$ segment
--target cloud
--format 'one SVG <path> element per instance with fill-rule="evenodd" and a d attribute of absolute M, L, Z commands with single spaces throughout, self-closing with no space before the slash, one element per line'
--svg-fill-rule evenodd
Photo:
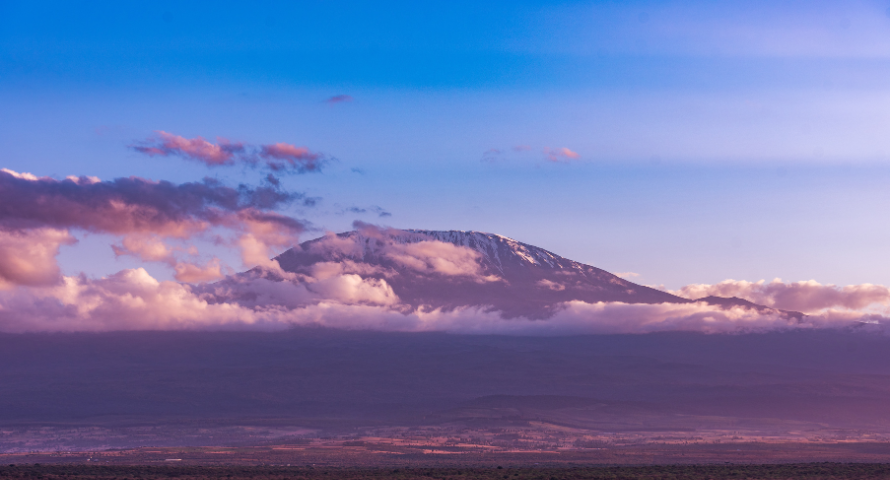
<path fill-rule="evenodd" d="M 619 272 L 613 274 L 619 277 L 625 279 L 629 278 L 632 278 L 640 276 L 640 274 L 633 272 Z"/>
<path fill-rule="evenodd" d="M 209 167 L 228 166 L 239 164 L 254 167 L 261 163 L 274 172 L 283 173 L 303 173 L 320 171 L 327 159 L 324 154 L 310 151 L 307 147 L 298 146 L 281 142 L 272 144 L 252 145 L 241 142 L 233 142 L 221 137 L 217 138 L 216 145 L 199 136 L 189 139 L 162 131 L 158 131 L 152 136 L 130 146 L 133 150 L 151 156 L 175 156 L 201 163 Z"/>
<path fill-rule="evenodd" d="M 18 287 L 0 292 L 0 332 L 44 331 L 86 331 L 198 329 L 245 329 L 278 330 L 298 325 L 315 325 L 345 329 L 412 332 L 433 331 L 469 334 L 558 335 L 575 334 L 647 333 L 665 331 L 697 331 L 711 334 L 776 331 L 824 328 L 853 328 L 883 332 L 887 318 L 828 311 L 799 320 L 775 314 L 761 314 L 751 309 L 714 307 L 701 302 L 688 304 L 627 304 L 619 302 L 588 303 L 579 301 L 566 302 L 548 319 L 506 318 L 488 308 L 458 308 L 449 310 L 411 309 L 402 305 L 385 280 L 363 278 L 360 274 L 347 272 L 335 263 L 310 276 L 299 276 L 281 281 L 246 275 L 232 277 L 215 284 L 192 286 L 170 281 L 157 281 L 143 269 L 126 270 L 100 279 L 66 276 L 58 286 Z"/>
<path fill-rule="evenodd" d="M 481 161 L 492 163 L 505 159 L 509 155 L 515 156 L 522 153 L 532 151 L 532 147 L 528 145 L 516 145 L 507 150 L 497 148 L 493 148 L 485 151 L 482 155 Z M 574 160 L 580 158 L 579 154 L 565 147 L 554 149 L 546 146 L 542 151 L 544 155 L 544 159 L 549 162 L 566 162 L 570 160 Z"/>
<path fill-rule="evenodd" d="M 393 215 L 381 207 L 374 205 L 365 208 L 354 206 L 343 209 L 340 213 L 342 214 L 346 213 L 361 214 L 373 213 L 382 218 L 386 217 L 390 217 Z"/>
<path fill-rule="evenodd" d="M 287 171 L 293 171 L 301 173 L 307 172 L 320 171 L 321 166 L 324 159 L 321 154 L 309 151 L 306 147 L 299 147 L 285 143 L 278 143 L 270 145 L 262 145 L 260 148 L 260 156 L 266 159 L 266 163 L 269 168 L 276 172 Z"/>
<path fill-rule="evenodd" d="M 15 285 L 25 285 L 34 286 L 58 284 L 62 279 L 60 271 L 55 259 L 59 252 L 60 246 L 73 244 L 77 241 L 65 229 L 39 228 L 31 230 L 5 231 L 0 230 L 0 289 L 9 288 Z"/>
<path fill-rule="evenodd" d="M 353 101 L 353 97 L 345 94 L 341 94 L 330 97 L 325 100 L 325 103 L 332 105 L 340 103 L 349 102 Z"/>
<path fill-rule="evenodd" d="M 156 182 L 134 177 L 103 181 L 87 177 L 71 177 L 61 180 L 4 170 L 0 174 L 0 255 L 3 259 L 2 282 L 27 285 L 45 283 L 59 278 L 55 259 L 59 245 L 74 242 L 68 231 L 73 230 L 122 235 L 121 243 L 112 246 L 116 255 L 131 255 L 146 261 L 165 263 L 174 267 L 179 261 L 174 250 L 163 241 L 168 238 L 187 239 L 209 233 L 211 229 L 221 230 L 238 239 L 231 242 L 242 247 L 242 256 L 246 265 L 267 264 L 269 248 L 293 245 L 306 227 L 306 223 L 270 210 L 302 198 L 300 194 L 290 194 L 273 187 L 252 188 L 244 186 L 231 188 L 209 179 L 195 183 L 174 184 L 169 182 Z"/>
<path fill-rule="evenodd" d="M 547 147 L 543 151 L 546 160 L 550 162 L 564 162 L 570 160 L 579 159 L 579 154 L 565 147 L 554 149 Z"/>
<path fill-rule="evenodd" d="M 177 262 L 174 267 L 176 273 L 174 277 L 177 281 L 187 283 L 201 283 L 219 280 L 225 276 L 222 272 L 222 266 L 219 259 L 215 258 L 204 265 L 199 265 L 186 262 Z"/>
<path fill-rule="evenodd" d="M 735 296 L 756 303 L 780 309 L 798 311 L 806 313 L 817 312 L 829 309 L 863 310 L 869 307 L 890 305 L 890 288 L 880 285 L 866 284 L 842 286 L 820 284 L 813 280 L 800 282 L 784 283 L 779 278 L 767 283 L 763 280 L 755 282 L 727 280 L 714 285 L 702 284 L 688 285 L 670 293 L 688 298 L 695 299 L 711 295 L 727 297 Z"/>
<path fill-rule="evenodd" d="M 355 220 L 356 235 L 342 236 L 330 233 L 319 239 L 310 243 L 308 252 L 339 261 L 361 262 L 368 256 L 378 257 L 396 267 L 403 268 L 419 273 L 447 276 L 462 276 L 481 283 L 501 280 L 497 277 L 485 274 L 480 264 L 481 254 L 470 248 L 436 240 L 420 233 L 378 226 Z"/>
<path fill-rule="evenodd" d="M 28 174 L 17 174 L 0 170 L 0 229 L 18 229 L 40 227 L 65 228 L 79 228 L 87 231 L 117 234 L 144 233 L 181 237 L 187 237 L 212 225 L 226 224 L 236 213 L 272 209 L 303 197 L 298 194 L 291 194 L 269 187 L 251 188 L 244 186 L 234 189 L 207 178 L 202 182 L 175 184 L 164 181 L 157 182 L 135 177 L 96 182 L 91 181 L 57 180 L 46 177 L 38 178 Z"/>
<path fill-rule="evenodd" d="M 161 238 L 156 235 L 138 234 L 124 236 L 120 245 L 112 245 L 111 247 L 116 257 L 127 255 L 136 257 L 144 261 L 167 263 L 171 265 L 175 264 L 174 251 L 169 246 L 165 244 Z"/>
<path fill-rule="evenodd" d="M 482 155 L 481 161 L 486 162 L 493 162 L 497 161 L 501 159 L 503 154 L 503 150 L 493 148 L 485 151 Z"/>
<path fill-rule="evenodd" d="M 509 150 L 505 150 L 497 148 L 490 149 L 483 152 L 482 159 L 483 162 L 495 162 L 504 159 L 506 154 L 512 153 L 516 154 L 531 151 L 533 147 L 526 145 L 518 145 L 510 148 Z"/>
<path fill-rule="evenodd" d="M 543 279 L 536 282 L 537 285 L 548 289 L 556 291 L 561 291 L 566 289 L 565 285 L 545 279 Z"/>
<path fill-rule="evenodd" d="M 271 255 L 270 249 L 274 247 L 290 247 L 296 243 L 297 235 L 304 230 L 304 226 L 301 222 L 286 216 L 272 212 L 262 212 L 254 210 L 239 212 L 240 229 L 242 232 L 237 242 L 242 254 L 242 262 L 246 265 L 257 265 L 274 269 L 279 269 L 277 262 L 270 260 Z"/>
<path fill-rule="evenodd" d="M 396 263 L 422 273 L 436 273 L 448 276 L 466 276 L 473 277 L 481 281 L 496 281 L 497 277 L 483 275 L 479 262 L 481 256 L 478 252 L 467 247 L 458 246 L 451 243 L 434 240 L 425 240 L 419 242 L 406 244 L 394 243 L 386 245 L 382 250 L 383 255 Z"/>
<path fill-rule="evenodd" d="M 136 151 L 152 156 L 179 156 L 183 158 L 196 161 L 211 166 L 233 165 L 235 161 L 235 155 L 244 151 L 244 145 L 240 143 L 233 143 L 224 138 L 218 137 L 217 144 L 210 143 L 200 136 L 189 139 L 162 131 L 157 131 L 154 137 L 131 147 Z"/>
<path fill-rule="evenodd" d="M 432 273 L 449 276 L 467 276 L 479 282 L 498 281 L 498 277 L 484 274 L 480 264 L 481 254 L 471 248 L 429 238 L 422 234 L 378 226 L 356 221 L 353 225 L 360 235 L 347 238 L 357 246 L 348 249 L 353 252 L 363 250 L 366 238 L 374 240 L 369 248 L 373 249 L 373 254 L 379 255 L 399 265 L 421 273 Z M 337 245 L 342 249 L 342 240 L 338 240 Z M 329 241 L 330 237 L 325 237 L 321 243 Z"/>

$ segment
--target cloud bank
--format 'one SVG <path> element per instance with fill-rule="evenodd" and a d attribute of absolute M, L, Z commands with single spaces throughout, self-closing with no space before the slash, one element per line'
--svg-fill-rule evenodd
<path fill-rule="evenodd" d="M 840 309 L 854 311 L 876 311 L 890 305 L 890 288 L 881 285 L 865 284 L 844 286 L 824 285 L 813 280 L 798 282 L 786 283 L 777 278 L 768 283 L 763 280 L 756 282 L 729 280 L 713 285 L 701 284 L 689 285 L 671 293 L 691 299 L 696 299 L 711 295 L 725 297 L 738 297 L 756 303 L 779 309 L 799 311 L 806 313 L 815 313 L 831 309 Z"/>
<path fill-rule="evenodd" d="M 309 277 L 274 280 L 260 276 L 233 278 L 213 285 L 195 286 L 153 279 L 144 269 L 126 270 L 104 278 L 66 277 L 61 285 L 47 287 L 17 288 L 0 292 L 0 332 L 213 329 L 245 329 L 276 330 L 309 325 L 344 329 L 411 332 L 437 331 L 468 334 L 504 334 L 537 335 L 643 333 L 682 330 L 716 334 L 823 328 L 854 328 L 884 331 L 879 321 L 836 312 L 828 312 L 798 320 L 776 315 L 762 315 L 753 310 L 741 308 L 720 309 L 703 303 L 679 304 L 628 304 L 617 302 L 586 303 L 578 301 L 566 302 L 554 316 L 545 320 L 504 319 L 498 313 L 484 308 L 422 309 L 405 310 L 385 280 L 368 280 L 333 266 Z"/>
<path fill-rule="evenodd" d="M 217 137 L 217 143 L 212 143 L 199 136 L 189 139 L 163 131 L 157 131 L 153 136 L 130 146 L 133 150 L 151 156 L 174 156 L 201 163 L 209 167 L 229 166 L 240 164 L 255 167 L 260 164 L 277 173 L 296 173 L 319 172 L 327 159 L 326 155 L 311 151 L 307 148 L 282 142 L 262 145 L 252 145 L 241 142 L 233 142 L 221 137 Z"/>

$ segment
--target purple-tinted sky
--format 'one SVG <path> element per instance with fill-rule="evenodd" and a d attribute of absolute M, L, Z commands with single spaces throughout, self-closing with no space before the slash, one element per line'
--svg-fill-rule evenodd
<path fill-rule="evenodd" d="M 55 178 L 94 176 L 104 180 L 133 176 L 182 184 L 212 177 L 228 188 L 270 188 L 270 172 L 282 190 L 300 198 L 262 210 L 300 219 L 299 240 L 350 228 L 354 219 L 405 228 L 479 230 L 502 234 L 611 271 L 637 273 L 633 281 L 675 289 L 691 283 L 782 278 L 835 284 L 890 283 L 888 264 L 890 180 L 890 1 L 653 2 L 450 2 L 180 3 L 92 2 L 88 4 L 4 1 L 0 3 L 0 168 Z M 116 256 L 110 245 L 121 241 L 115 230 L 83 227 L 69 232 L 79 242 L 61 241 L 61 274 L 100 276 L 143 265 L 159 280 L 174 277 L 176 263 L 159 250 L 153 264 L 129 255 Z M 243 268 L 244 252 L 204 237 L 192 245 L 237 271 Z M 256 233 L 238 205 L 216 224 Z M 280 252 L 288 242 L 267 237 L 268 253 Z"/>

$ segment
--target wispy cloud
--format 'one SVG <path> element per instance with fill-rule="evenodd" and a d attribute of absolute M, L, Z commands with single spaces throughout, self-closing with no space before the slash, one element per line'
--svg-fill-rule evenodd
<path fill-rule="evenodd" d="M 580 158 L 579 154 L 565 147 L 552 149 L 547 147 L 543 149 L 543 151 L 546 160 L 550 162 L 563 162 Z"/>
<path fill-rule="evenodd" d="M 485 151 L 482 155 L 482 162 L 494 162 L 499 160 L 503 158 L 503 151 L 499 149 L 492 148 Z"/>
<path fill-rule="evenodd" d="M 340 103 L 349 102 L 353 101 L 353 97 L 349 95 L 345 94 L 341 94 L 326 98 L 325 103 L 332 105 Z"/>
<path fill-rule="evenodd" d="M 281 173 L 292 172 L 296 173 L 319 172 L 328 158 L 325 154 L 312 151 L 304 147 L 281 142 L 273 144 L 254 145 L 231 141 L 221 137 L 217 137 L 217 143 L 212 143 L 199 136 L 189 139 L 162 131 L 156 131 L 155 135 L 130 146 L 133 150 L 151 156 L 174 156 L 198 162 L 210 167 L 228 166 L 242 164 L 254 167 L 261 164 L 273 171 Z"/>
<path fill-rule="evenodd" d="M 641 275 L 640 274 L 633 272 L 619 272 L 615 273 L 615 275 L 621 278 L 627 279 L 630 278 L 638 277 Z"/>
<path fill-rule="evenodd" d="M 244 145 L 240 143 L 234 143 L 218 136 L 216 144 L 209 142 L 200 136 L 189 139 L 162 131 L 157 131 L 155 136 L 140 143 L 130 146 L 136 151 L 151 156 L 178 156 L 203 163 L 209 166 L 235 165 L 236 154 L 244 152 Z"/>
<path fill-rule="evenodd" d="M 494 148 L 489 149 L 483 152 L 481 161 L 492 163 L 507 159 L 515 156 L 534 151 L 533 147 L 526 145 L 517 145 L 508 149 Z M 576 160 L 580 158 L 579 154 L 565 147 L 557 148 L 544 147 L 541 151 L 544 155 L 543 159 L 548 162 L 555 163 L 567 162 L 571 160 Z"/>
<path fill-rule="evenodd" d="M 371 213 L 376 215 L 381 218 L 387 217 L 391 217 L 393 215 L 381 207 L 374 205 L 368 207 L 361 207 L 353 206 L 345 208 L 340 211 L 341 214 L 350 213 L 357 214 L 361 215 Z"/>

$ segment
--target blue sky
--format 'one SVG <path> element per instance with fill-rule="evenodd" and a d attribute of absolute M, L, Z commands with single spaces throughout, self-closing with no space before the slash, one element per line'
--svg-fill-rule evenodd
<path fill-rule="evenodd" d="M 214 169 L 173 158 L 146 157 L 127 147 L 161 129 L 185 137 L 225 138 L 258 144 L 287 141 L 336 158 L 323 172 L 285 177 L 285 187 L 322 199 L 316 207 L 295 207 L 286 213 L 309 220 L 320 231 L 348 229 L 355 219 L 406 228 L 483 230 L 500 233 L 611 271 L 637 273 L 635 281 L 675 288 L 689 283 L 780 278 L 841 284 L 890 283 L 887 248 L 890 232 L 885 219 L 890 175 L 890 2 L 490 2 L 483 6 L 468 2 L 274 2 L 183 4 L 177 2 L 76 4 L 1 0 L 0 5 L 0 167 L 52 176 L 93 175 L 106 179 L 131 175 L 182 182 L 214 176 L 228 183 L 260 183 L 261 175 L 248 169 Z M 138 264 L 136 260 L 115 259 L 104 236 L 92 235 L 61 250 L 63 272 L 102 275 Z M 548 163 L 545 152 L 565 147 L 579 156 Z M 330 104 L 325 99 L 348 94 L 353 101 Z M 372 212 L 375 205 L 393 215 L 380 218 Z M 164 278 L 165 266 L 151 266 L 152 273 Z"/>

